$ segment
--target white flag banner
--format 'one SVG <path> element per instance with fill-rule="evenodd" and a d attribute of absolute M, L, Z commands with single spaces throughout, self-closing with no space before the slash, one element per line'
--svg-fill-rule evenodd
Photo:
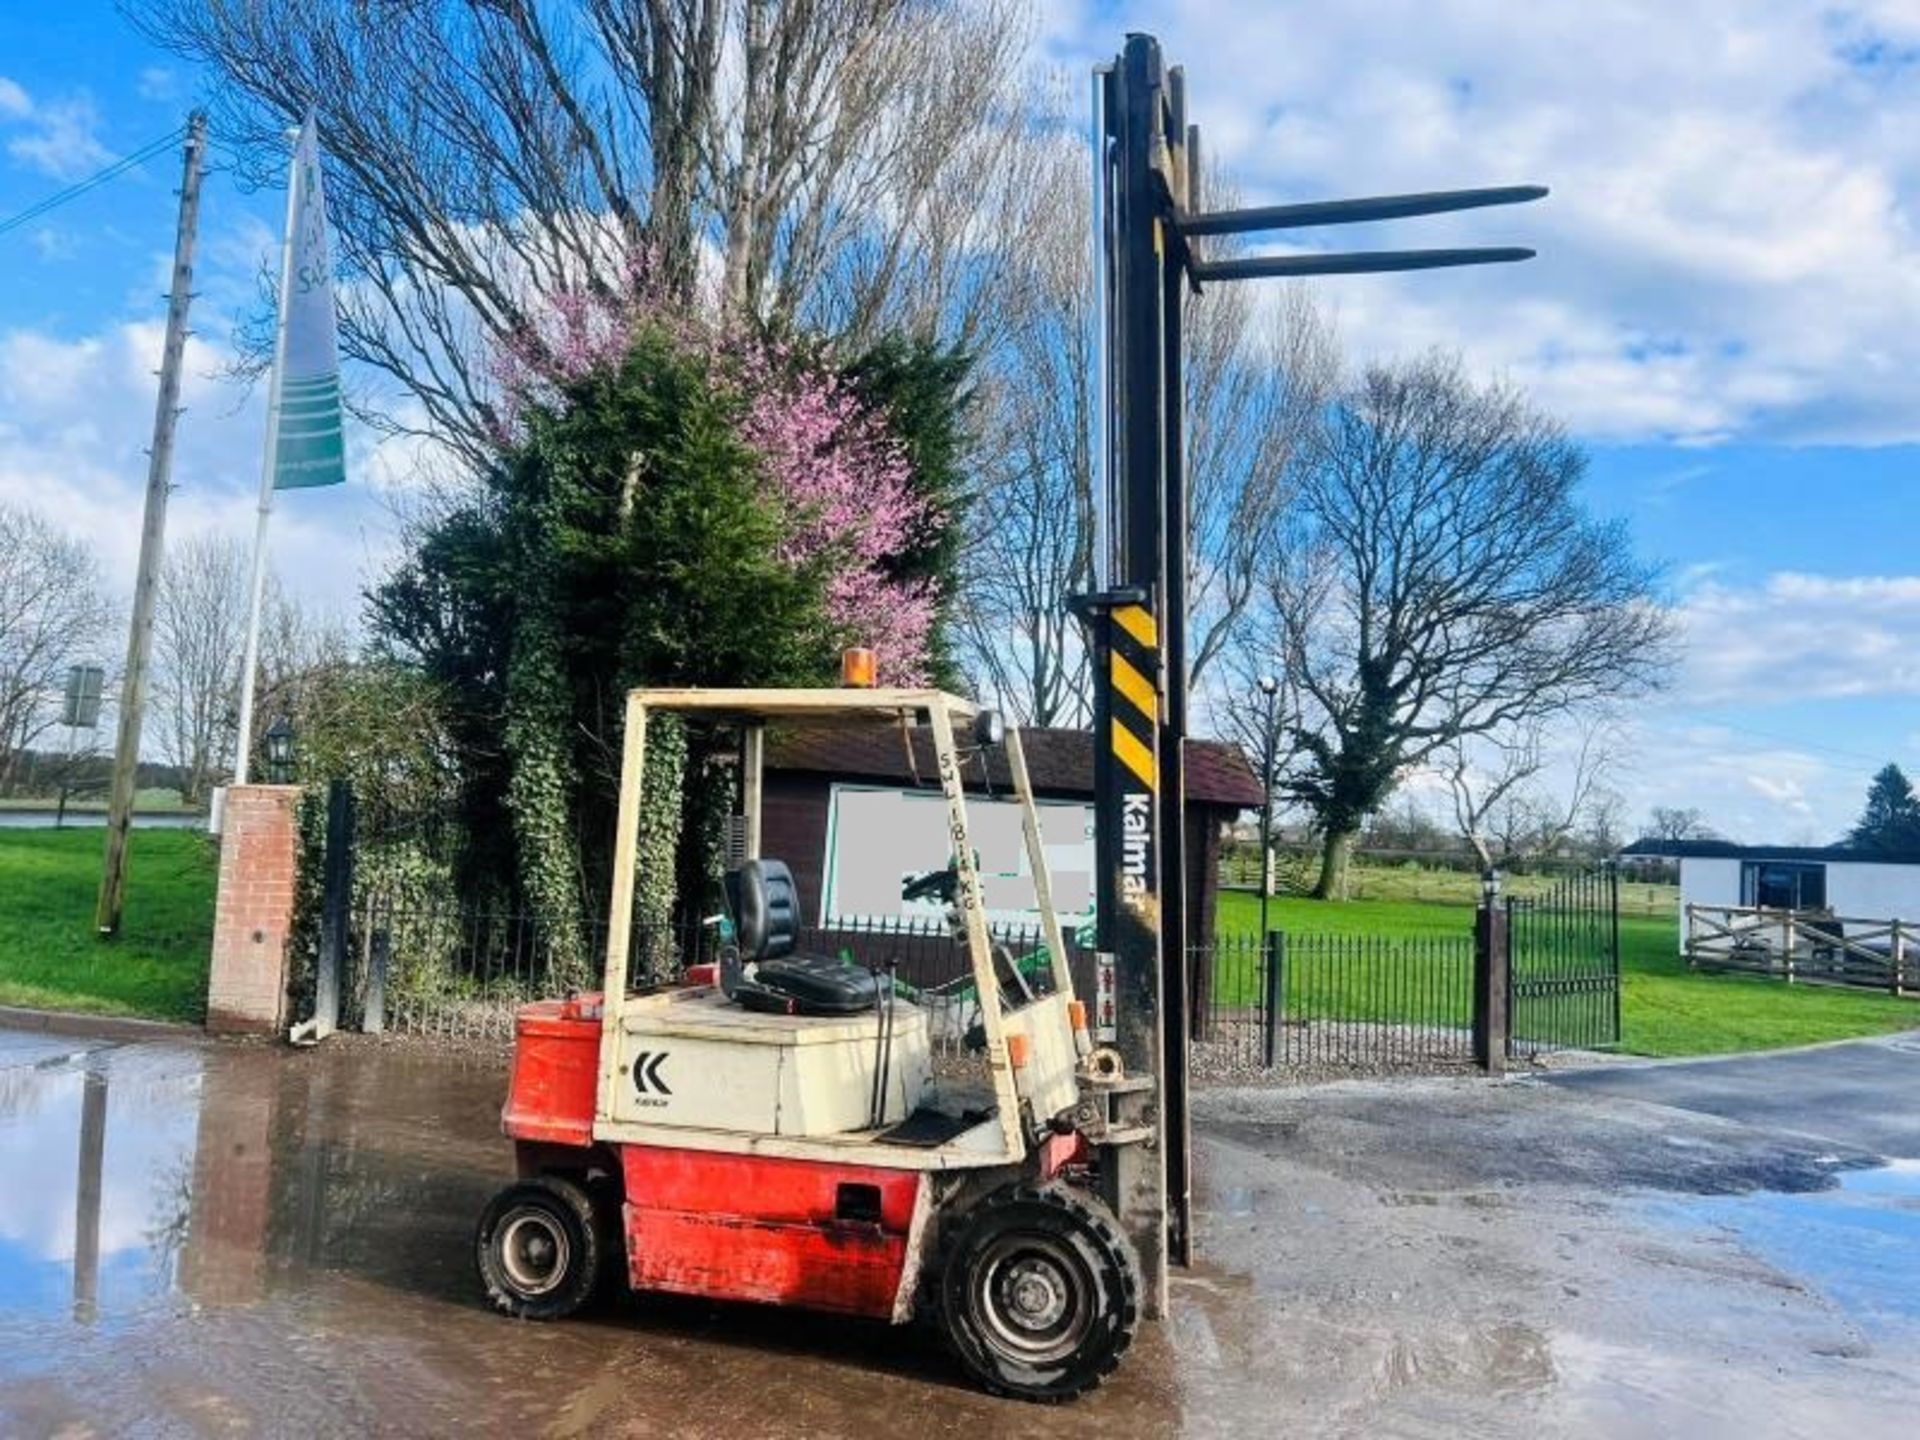
<path fill-rule="evenodd" d="M 278 368 L 274 389 L 274 432 L 270 468 L 274 490 L 342 484 L 346 478 L 334 291 L 315 120 L 310 115 L 299 132 L 292 169 L 287 263 L 279 319 Z"/>

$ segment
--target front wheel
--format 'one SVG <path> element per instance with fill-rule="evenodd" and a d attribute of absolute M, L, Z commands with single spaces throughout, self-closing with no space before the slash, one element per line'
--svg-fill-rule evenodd
<path fill-rule="evenodd" d="M 993 1193 L 960 1221 L 941 1276 L 942 1310 L 948 1337 L 963 1365 L 988 1391 L 1045 1403 L 1069 1400 L 1095 1387 L 1114 1370 L 1131 1342 L 1138 1319 L 1141 1284 L 1137 1260 L 1110 1213 L 1098 1201 L 1057 1183 L 1039 1187 L 1015 1186 Z"/>
<path fill-rule="evenodd" d="M 476 1262 L 490 1301 L 501 1311 L 519 1318 L 545 1320 L 562 1318 L 577 1311 L 593 1294 L 600 1272 L 604 1243 L 591 1196 L 582 1186 L 558 1176 L 541 1176 L 511 1185 L 494 1196 L 483 1212 L 476 1234 Z"/>

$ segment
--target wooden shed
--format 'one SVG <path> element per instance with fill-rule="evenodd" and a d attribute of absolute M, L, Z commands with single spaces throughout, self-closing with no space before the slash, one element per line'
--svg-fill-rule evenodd
<path fill-rule="evenodd" d="M 788 862 L 800 890 L 805 923 L 824 926 L 835 922 L 827 910 L 831 837 L 836 813 L 852 790 L 892 792 L 938 796 L 933 747 L 924 727 L 899 730 L 809 730 L 789 727 L 769 734 L 762 813 L 762 852 Z M 1189 739 L 1186 752 L 1188 881 L 1192 945 L 1211 945 L 1214 935 L 1220 847 L 1225 831 L 1241 812 L 1262 803 L 1258 778 L 1236 744 Z M 1021 733 L 1037 802 L 1090 805 L 1093 798 L 1094 739 L 1088 730 L 1025 727 Z M 1011 780 L 1003 752 L 977 752 L 964 779 L 970 795 L 1010 796 Z"/>

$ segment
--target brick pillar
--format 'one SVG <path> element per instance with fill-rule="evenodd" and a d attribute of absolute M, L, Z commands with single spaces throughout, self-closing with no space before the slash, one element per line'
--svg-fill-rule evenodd
<path fill-rule="evenodd" d="M 297 857 L 296 786 L 252 785 L 229 788 L 225 805 L 207 1013 L 207 1029 L 221 1033 L 279 1033 L 285 1026 L 288 940 L 293 914 Z"/>

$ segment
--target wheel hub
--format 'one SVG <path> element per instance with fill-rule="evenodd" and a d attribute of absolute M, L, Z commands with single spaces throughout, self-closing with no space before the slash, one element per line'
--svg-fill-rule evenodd
<path fill-rule="evenodd" d="M 526 1297 L 542 1295 L 558 1286 L 566 1274 L 570 1260 L 570 1242 L 564 1230 L 549 1216 L 534 1209 L 513 1211 L 501 1224 L 498 1243 L 502 1269 L 517 1290 Z"/>
<path fill-rule="evenodd" d="M 1007 1281 L 1011 1304 L 1011 1318 L 1017 1323 L 1033 1329 L 1042 1329 L 1057 1322 L 1069 1303 L 1067 1288 L 1057 1270 L 1046 1262 L 1030 1258 L 1014 1266 Z"/>
<path fill-rule="evenodd" d="M 985 1255 L 976 1276 L 975 1305 L 988 1336 L 1001 1351 L 1027 1364 L 1054 1362 L 1074 1352 L 1091 1327 L 1096 1306 L 1092 1279 L 1067 1243 L 1054 1236 L 1032 1233 L 1005 1237 Z"/>

